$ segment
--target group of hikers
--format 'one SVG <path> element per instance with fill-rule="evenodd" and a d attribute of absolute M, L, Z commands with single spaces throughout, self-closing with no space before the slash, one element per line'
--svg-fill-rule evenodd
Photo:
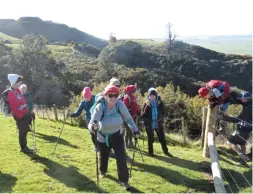
<path fill-rule="evenodd" d="M 154 140 L 154 133 L 156 132 L 164 154 L 169 157 L 173 157 L 169 151 L 167 146 L 164 129 L 164 118 L 166 113 L 164 104 L 156 89 L 152 87 L 148 90 L 146 100 L 140 109 L 136 99 L 136 85 L 130 85 L 123 89 L 123 94 L 120 94 L 121 84 L 117 78 L 112 78 L 102 92 L 94 95 L 90 87 L 85 87 L 82 92 L 82 100 L 74 113 L 67 113 L 69 117 L 77 117 L 85 110 L 85 119 L 90 132 L 95 151 L 100 153 L 99 164 L 99 173 L 100 177 L 104 177 L 108 169 L 108 161 L 113 149 L 117 161 L 118 177 L 120 184 L 126 189 L 130 189 L 129 180 L 129 174 L 127 166 L 127 161 L 126 148 L 133 148 L 137 141 L 140 135 L 140 131 L 137 126 L 136 121 L 138 117 L 142 118 L 148 139 L 148 152 L 151 157 L 154 157 L 154 150 L 153 146 Z M 252 159 L 252 148 L 250 154 L 246 155 L 246 151 L 245 146 L 252 130 L 252 95 L 245 91 L 239 94 L 230 90 L 230 85 L 226 82 L 218 80 L 211 80 L 204 87 L 200 88 L 198 92 L 200 97 L 204 98 L 208 98 L 210 109 L 218 105 L 221 107 L 221 114 L 216 115 L 217 119 L 237 123 L 237 128 L 236 133 L 232 133 L 228 141 L 231 146 L 241 157 L 246 162 Z M 16 74 L 9 74 L 8 76 L 11 86 L 6 93 L 6 103 L 9 104 L 10 112 L 15 120 L 19 131 L 19 141 L 21 152 L 33 152 L 27 146 L 27 134 L 30 130 L 30 126 L 35 117 L 31 100 L 31 96 L 27 91 L 27 87 L 22 82 L 23 78 Z M 231 103 L 243 105 L 243 109 L 240 115 L 236 117 L 231 117 L 226 114 L 228 108 Z M 236 103 L 231 101 L 231 97 L 236 99 Z"/>

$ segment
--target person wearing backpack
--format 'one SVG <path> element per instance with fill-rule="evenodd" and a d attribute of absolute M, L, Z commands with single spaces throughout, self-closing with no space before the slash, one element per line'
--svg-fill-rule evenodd
<path fill-rule="evenodd" d="M 209 80 L 211 81 L 207 82 L 206 86 L 202 87 L 198 90 L 199 96 L 202 98 L 208 98 L 210 107 L 212 108 L 216 106 L 217 105 L 221 105 L 221 110 L 222 112 L 226 112 L 229 107 L 230 103 L 230 97 L 229 99 L 230 90 L 230 86 L 227 82 L 218 80 Z"/>
<path fill-rule="evenodd" d="M 90 87 L 85 87 L 82 92 L 82 96 L 83 100 L 80 102 L 79 106 L 75 112 L 74 113 L 70 113 L 70 111 L 68 116 L 72 117 L 76 117 L 80 116 L 83 110 L 85 111 L 85 117 L 87 126 L 91 118 L 91 112 L 90 112 L 92 107 L 93 107 L 95 100 L 95 95 L 93 95 Z M 94 150 L 96 151 L 95 135 L 93 133 L 89 133 L 91 134 L 91 139 L 94 145 Z"/>
<path fill-rule="evenodd" d="M 33 107 L 32 96 L 27 90 L 27 86 L 24 84 L 23 83 L 20 87 L 21 94 L 24 95 L 26 102 L 29 114 L 30 114 L 30 118 L 31 118 L 30 123 L 31 125 L 32 120 L 35 120 L 35 114 L 33 110 Z"/>
<path fill-rule="evenodd" d="M 153 151 L 154 135 L 154 131 L 156 132 L 164 154 L 170 157 L 173 157 L 171 153 L 168 152 L 168 148 L 167 147 L 166 142 L 163 125 L 163 119 L 165 112 L 165 107 L 162 101 L 155 88 L 151 88 L 148 90 L 148 94 L 147 99 L 144 103 L 142 107 L 141 114 L 141 118 L 143 119 L 146 131 L 148 138 L 148 149 L 149 155 L 153 157 L 154 155 Z"/>
<path fill-rule="evenodd" d="M 112 85 L 108 85 L 104 91 L 104 97 L 101 97 L 94 105 L 90 122 L 88 126 L 90 131 L 97 134 L 97 139 L 98 146 L 100 150 L 100 177 L 104 177 L 106 175 L 108 167 L 108 162 L 110 150 L 112 149 L 114 150 L 117 163 L 118 176 L 120 184 L 126 189 L 130 189 L 130 185 L 128 184 L 129 176 L 126 159 L 126 154 L 123 133 L 122 127 L 123 119 L 129 126 L 134 134 L 135 138 L 139 138 L 139 132 L 135 124 L 124 103 L 118 99 L 120 92 L 116 86 Z"/>
<path fill-rule="evenodd" d="M 28 131 L 30 131 L 29 123 L 30 121 L 30 117 L 25 98 L 21 93 L 20 89 L 19 89 L 22 83 L 22 78 L 20 75 L 14 74 L 8 74 L 8 79 L 11 85 L 11 87 L 7 95 L 7 100 L 9 104 L 12 114 L 13 117 L 16 122 L 17 127 L 19 132 L 19 137 L 20 151 L 26 153 L 32 153 L 33 151 L 34 150 L 28 148 L 27 145 L 27 135 Z"/>
<path fill-rule="evenodd" d="M 247 157 L 246 152 L 246 146 L 247 142 L 250 137 L 250 133 L 252 133 L 252 95 L 250 92 L 244 91 L 239 94 L 237 99 L 241 101 L 241 106 L 242 104 L 243 108 L 241 112 L 237 117 L 233 117 L 226 115 L 216 115 L 217 119 L 223 120 L 228 122 L 237 123 L 237 128 L 231 135 L 228 139 L 228 143 L 233 150 L 239 154 L 240 158 L 239 163 L 244 164 L 250 160 L 251 159 Z M 240 148 L 238 146 L 239 144 Z"/>
<path fill-rule="evenodd" d="M 136 101 L 136 96 L 135 98 L 136 92 L 136 86 L 134 85 L 129 85 L 124 89 L 124 93 L 123 100 L 122 100 L 128 109 L 128 110 L 136 124 L 136 120 L 138 113 L 139 115 L 138 105 Z M 131 130 L 126 122 L 124 122 L 124 126 L 126 130 L 125 140 L 126 148 L 128 148 L 133 147 L 132 134 Z"/>

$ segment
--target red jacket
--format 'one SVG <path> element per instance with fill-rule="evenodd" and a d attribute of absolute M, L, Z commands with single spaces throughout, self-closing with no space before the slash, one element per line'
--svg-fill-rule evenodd
<path fill-rule="evenodd" d="M 27 113 L 28 115 L 28 110 L 27 108 L 26 101 L 23 95 L 21 95 L 21 93 L 19 89 L 12 89 L 12 90 L 8 92 L 8 94 L 7 98 L 10 105 L 10 106 L 13 116 L 19 119 L 22 119 Z"/>
<path fill-rule="evenodd" d="M 126 95 L 125 95 L 123 99 L 124 104 L 125 104 L 129 111 L 129 112 L 134 119 L 139 113 L 139 110 L 138 105 L 136 101 L 136 97 L 130 94 Z"/>
<path fill-rule="evenodd" d="M 227 82 L 218 80 L 210 80 L 206 85 L 207 87 L 216 88 L 220 90 L 223 94 L 223 100 L 227 98 L 229 96 L 230 90 L 230 86 Z"/>

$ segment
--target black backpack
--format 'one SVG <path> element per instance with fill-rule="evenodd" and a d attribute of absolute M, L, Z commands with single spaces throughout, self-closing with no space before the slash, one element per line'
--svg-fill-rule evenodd
<path fill-rule="evenodd" d="M 9 102 L 8 101 L 8 92 L 12 90 L 10 89 L 11 88 L 7 89 L 3 92 L 1 93 L 0 108 L 0 112 L 1 112 L 7 117 L 8 117 L 12 116 L 12 113 Z"/>

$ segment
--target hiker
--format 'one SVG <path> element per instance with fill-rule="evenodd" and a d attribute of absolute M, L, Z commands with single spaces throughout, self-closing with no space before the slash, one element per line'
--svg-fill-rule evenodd
<path fill-rule="evenodd" d="M 31 121 L 34 120 L 35 120 L 35 114 L 33 110 L 33 105 L 32 98 L 31 94 L 27 91 L 27 86 L 24 84 L 23 83 L 20 87 L 21 94 L 24 95 L 26 102 L 28 110 L 29 113 L 31 118 L 30 123 L 31 125 Z"/>
<path fill-rule="evenodd" d="M 205 85 L 207 86 L 202 87 L 198 90 L 199 96 L 202 98 L 208 98 L 210 107 L 213 108 L 217 105 L 220 105 L 221 109 L 222 112 L 226 112 L 229 107 L 230 103 L 229 92 L 230 94 L 230 86 L 227 82 L 218 80 L 211 80 Z"/>
<path fill-rule="evenodd" d="M 228 140 L 228 144 L 229 143 L 231 148 L 240 155 L 240 160 L 238 161 L 242 164 L 244 164 L 249 160 L 245 154 L 246 154 L 246 146 L 245 146 L 249 138 L 252 131 L 252 96 L 250 92 L 244 91 L 239 95 L 238 100 L 240 100 L 243 106 L 243 110 L 242 111 L 237 117 L 233 117 L 224 115 L 217 115 L 217 119 L 220 119 L 229 122 L 237 123 L 237 130 L 232 133 Z M 240 145 L 240 149 L 238 146 L 236 145 Z"/>
<path fill-rule="evenodd" d="M 33 151 L 34 150 L 28 148 L 27 145 L 27 134 L 30 129 L 29 125 L 30 119 L 29 113 L 26 102 L 25 98 L 21 93 L 20 89 L 19 89 L 22 83 L 22 76 L 15 74 L 8 74 L 8 79 L 11 85 L 11 87 L 7 95 L 7 97 L 12 113 L 13 117 L 16 122 L 17 127 L 19 132 L 19 142 L 21 150 L 20 151 L 24 153 L 32 153 Z"/>
<path fill-rule="evenodd" d="M 163 151 L 165 155 L 172 157 L 173 157 L 171 153 L 168 152 L 168 148 L 167 147 L 166 142 L 163 125 L 163 119 L 165 112 L 165 108 L 160 96 L 158 94 L 156 89 L 155 88 L 151 88 L 148 90 L 148 94 L 146 102 L 143 105 L 141 112 L 141 118 L 143 119 L 146 130 L 146 131 L 148 138 L 148 147 L 149 155 L 153 157 L 154 156 L 153 151 L 154 135 L 154 131 L 156 131 L 157 135 Z"/>
<path fill-rule="evenodd" d="M 87 87 L 85 87 L 82 92 L 82 96 L 83 100 L 81 101 L 77 110 L 75 111 L 77 112 L 71 113 L 69 111 L 69 115 L 68 116 L 72 117 L 76 117 L 80 116 L 83 110 L 85 111 L 85 116 L 87 127 L 91 117 L 91 113 L 90 111 L 92 107 L 93 106 L 95 101 L 95 97 L 92 93 L 91 88 Z M 91 139 L 94 145 L 94 151 L 96 151 L 95 136 L 93 133 L 89 133 L 91 134 Z"/>
<path fill-rule="evenodd" d="M 128 109 L 128 110 L 132 117 L 136 124 L 137 115 L 140 114 L 138 109 L 138 105 L 136 101 L 136 86 L 134 85 L 129 85 L 124 89 L 124 93 L 123 100 L 122 100 Z M 126 130 L 125 140 L 126 148 L 132 148 L 133 146 L 132 136 L 132 132 L 127 123 L 125 122 L 124 121 L 124 126 Z"/>
<path fill-rule="evenodd" d="M 120 93 L 119 89 L 113 85 L 108 85 L 104 91 L 104 96 L 96 102 L 94 108 L 88 128 L 91 132 L 95 133 L 94 130 L 97 130 L 97 139 L 98 146 L 100 150 L 100 177 L 104 177 L 107 173 L 108 165 L 109 153 L 112 148 L 114 151 L 117 162 L 118 177 L 121 185 L 126 189 L 129 189 L 130 187 L 128 183 L 129 179 L 129 176 L 126 159 L 126 155 L 124 141 L 122 126 L 123 120 L 128 123 L 135 136 L 135 138 L 139 138 L 139 132 L 135 124 L 124 103 L 117 99 Z"/>
<path fill-rule="evenodd" d="M 110 79 L 109 84 L 109 85 L 113 85 L 119 88 L 120 90 L 121 85 L 120 81 L 116 78 L 114 78 L 114 77 Z"/>

